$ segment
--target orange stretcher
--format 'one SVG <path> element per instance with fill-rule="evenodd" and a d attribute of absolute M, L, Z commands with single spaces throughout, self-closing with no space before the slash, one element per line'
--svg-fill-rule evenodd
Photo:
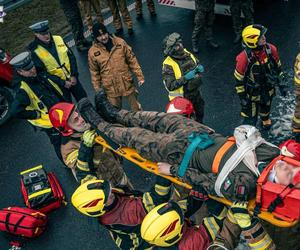
<path fill-rule="evenodd" d="M 160 176 L 169 180 L 176 184 L 188 189 L 190 189 L 193 187 L 189 184 L 184 182 L 180 179 L 181 178 L 164 175 L 158 173 L 158 168 L 157 164 L 151 161 L 145 159 L 138 154 L 136 150 L 126 147 L 121 147 L 114 149 L 102 136 L 97 136 L 95 140 L 97 144 L 101 144 L 105 148 L 107 148 L 113 151 L 117 154 L 121 156 L 140 167 L 147 171 Z M 292 227 L 297 224 L 300 220 L 284 220 L 277 217 L 273 214 L 269 212 L 265 211 L 261 211 L 257 216 L 261 219 L 270 223 L 275 226 L 280 227 Z M 232 202 L 226 199 L 215 196 L 208 195 L 213 199 L 226 205 L 231 206 Z M 251 199 L 248 204 L 248 209 L 251 215 L 252 213 L 253 215 L 256 204 L 255 199 Z"/>

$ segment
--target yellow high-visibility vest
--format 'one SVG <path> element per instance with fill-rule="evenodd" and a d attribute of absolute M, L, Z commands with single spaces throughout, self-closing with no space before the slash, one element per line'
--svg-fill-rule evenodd
<path fill-rule="evenodd" d="M 44 64 L 48 73 L 52 75 L 55 75 L 59 77 L 63 80 L 65 80 L 71 76 L 70 61 L 68 55 L 68 48 L 65 44 L 62 37 L 58 36 L 52 36 L 57 52 L 59 59 L 59 63 L 48 50 L 43 47 L 39 45 L 37 47 L 34 51 L 36 54 Z"/>
<path fill-rule="evenodd" d="M 164 61 L 162 66 L 167 65 L 171 66 L 174 72 L 176 81 L 182 77 L 182 73 L 178 63 L 171 57 L 169 55 Z M 169 94 L 169 100 L 171 100 L 178 96 L 183 96 L 184 93 L 183 86 L 175 90 L 171 91 L 170 92 L 166 86 L 165 86 Z M 189 54 L 192 59 L 195 63 L 196 64 L 197 62 L 195 56 L 191 53 L 185 49 L 184 50 L 185 52 Z"/>
<path fill-rule="evenodd" d="M 43 103 L 33 91 L 25 81 L 21 81 L 21 85 L 20 88 L 24 90 L 27 94 L 30 100 L 30 105 L 25 108 L 27 110 L 33 110 L 38 111 L 41 113 L 41 117 L 37 119 L 29 120 L 28 120 L 32 125 L 43 128 L 51 128 L 53 127 L 51 122 L 50 121 L 47 108 Z M 62 91 L 57 84 L 52 81 L 48 79 L 52 86 L 63 96 L 63 92 Z"/>

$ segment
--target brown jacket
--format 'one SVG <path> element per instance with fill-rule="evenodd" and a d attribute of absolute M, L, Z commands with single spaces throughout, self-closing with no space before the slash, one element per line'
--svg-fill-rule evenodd
<path fill-rule="evenodd" d="M 295 85 L 296 103 L 295 111 L 292 125 L 294 133 L 295 132 L 300 132 L 300 53 L 299 53 L 296 58 L 295 64 L 294 67 L 294 75 Z"/>
<path fill-rule="evenodd" d="M 131 94 L 135 91 L 135 87 L 133 84 L 132 73 L 134 73 L 139 81 L 144 80 L 144 77 L 140 66 L 138 62 L 136 57 L 131 48 L 123 39 L 113 36 L 111 38 L 114 45 L 110 52 L 100 43 L 94 43 L 92 47 L 89 49 L 88 56 L 88 60 L 92 83 L 95 90 L 98 91 L 101 86 L 105 91 L 108 96 L 111 97 L 127 96 Z"/>
<path fill-rule="evenodd" d="M 130 187 L 129 181 L 121 165 L 115 155 L 109 150 L 103 151 L 103 147 L 98 144 L 94 144 L 92 151 L 92 159 L 96 174 L 99 179 L 109 180 L 113 186 L 122 185 L 126 185 Z M 84 175 L 84 171 L 81 171 L 80 168 L 82 169 L 84 162 L 78 160 L 78 157 L 81 145 L 81 139 L 82 133 L 75 133 L 69 138 L 65 140 L 68 140 L 61 145 L 61 151 L 64 163 L 71 169 L 73 174 L 78 181 L 81 178 L 86 178 L 82 174 Z M 86 175 L 90 174 L 87 170 Z"/>

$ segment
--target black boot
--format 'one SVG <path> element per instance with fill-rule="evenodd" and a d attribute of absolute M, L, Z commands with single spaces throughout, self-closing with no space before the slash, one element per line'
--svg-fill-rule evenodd
<path fill-rule="evenodd" d="M 77 107 L 77 108 L 80 114 L 87 123 L 90 123 L 93 128 L 96 128 L 98 124 L 104 121 L 104 120 L 96 111 L 94 107 L 91 103 L 87 98 L 83 98 L 78 102 Z"/>
<path fill-rule="evenodd" d="M 111 104 L 108 100 L 106 95 L 103 89 L 100 90 L 100 91 L 96 93 L 95 98 L 95 104 L 97 112 L 107 121 L 111 123 L 115 123 L 119 115 L 118 113 L 119 109 Z"/>

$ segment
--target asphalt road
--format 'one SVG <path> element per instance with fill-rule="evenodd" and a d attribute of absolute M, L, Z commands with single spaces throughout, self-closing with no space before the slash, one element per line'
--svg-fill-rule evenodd
<path fill-rule="evenodd" d="M 23 206 L 20 187 L 19 172 L 42 163 L 48 171 L 54 171 L 61 183 L 68 199 L 68 201 L 77 184 L 68 170 L 64 168 L 57 158 L 46 136 L 33 130 L 25 121 L 12 120 L 0 128 L 0 207 L 17 206 Z M 157 110 L 162 111 L 167 103 L 167 94 L 163 86 L 161 77 L 162 49 L 162 40 L 168 34 L 175 31 L 181 33 L 186 47 L 191 48 L 190 38 L 193 24 L 193 11 L 188 10 L 157 6 L 158 17 L 151 19 L 144 4 L 144 20 L 134 23 L 135 35 L 130 37 L 125 34 L 124 38 L 133 48 L 142 67 L 145 77 L 145 84 L 139 89 L 140 93 L 139 98 L 145 110 Z M 241 49 L 240 45 L 233 45 L 234 34 L 232 30 L 230 17 L 217 16 L 214 31 L 216 39 L 222 46 L 216 51 L 207 48 L 204 43 L 201 44 L 199 58 L 206 70 L 203 81 L 203 95 L 206 102 L 205 123 L 224 135 L 230 135 L 234 127 L 239 125 L 239 102 L 234 90 L 233 70 L 234 70 L 235 57 Z M 60 208 L 49 215 L 49 224 L 46 232 L 41 237 L 27 242 L 26 249 L 65 250 L 116 249 L 106 230 L 100 227 L 95 219 L 90 218 L 80 215 L 69 203 L 66 207 Z M 286 2 L 279 0 L 275 1 L 264 1 L 256 6 L 255 18 L 257 23 L 261 23 L 268 28 L 267 39 L 278 46 L 284 67 L 291 72 L 295 57 L 299 50 L 300 27 L 299 16 L 300 4 L 297 0 Z M 152 184 L 152 176 L 126 163 L 126 170 L 137 188 L 144 190 Z M 80 79 L 92 99 L 93 93 L 87 64 L 86 53 L 80 54 L 74 49 L 78 61 L 80 73 Z M 0 238 L 0 249 L 7 249 L 8 239 L 1 233 Z M 277 98 L 276 104 L 282 100 Z M 110 25 L 109 30 L 114 31 Z M 276 112 L 276 106 L 272 109 Z M 133 19 L 136 14 L 132 13 Z"/>

